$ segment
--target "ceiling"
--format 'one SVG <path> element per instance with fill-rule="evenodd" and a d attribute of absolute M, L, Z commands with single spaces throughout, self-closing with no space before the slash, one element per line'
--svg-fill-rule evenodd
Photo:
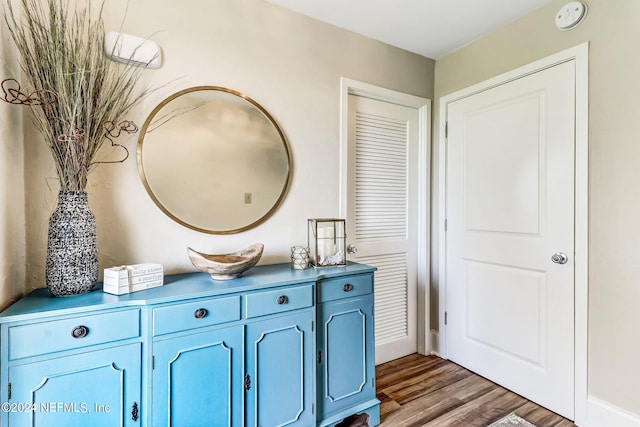
<path fill-rule="evenodd" d="M 549 2 L 550 0 L 364 0 L 267 0 L 267 1 L 316 19 L 418 54 L 429 58 L 438 59 L 452 52 L 491 31 L 519 18 Z"/>

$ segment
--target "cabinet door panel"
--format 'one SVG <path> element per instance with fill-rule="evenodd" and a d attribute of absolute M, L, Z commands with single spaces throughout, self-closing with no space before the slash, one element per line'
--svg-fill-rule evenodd
<path fill-rule="evenodd" d="M 315 423 L 311 408 L 313 403 L 313 372 L 314 360 L 312 324 L 314 313 L 310 310 L 304 313 L 276 318 L 247 325 L 247 373 L 251 379 L 251 387 L 247 393 L 247 425 L 256 427 L 295 426 L 309 427 Z"/>
<path fill-rule="evenodd" d="M 94 427 L 139 426 L 141 386 L 141 345 L 136 343 L 124 346 L 9 367 L 9 380 L 11 384 L 11 403 L 17 404 L 16 409 L 32 405 L 30 412 L 9 412 L 9 426 L 23 426 L 46 427 L 55 426 L 76 427 Z M 132 417 L 134 403 L 136 416 Z"/>
<path fill-rule="evenodd" d="M 242 386 L 243 340 L 242 327 L 238 326 L 154 342 L 153 401 L 153 425 L 184 426 L 240 426 L 242 422 Z"/>
<path fill-rule="evenodd" d="M 318 345 L 322 353 L 318 388 L 319 392 L 320 413 L 325 416 L 358 403 L 375 398 L 375 384 L 373 379 L 375 374 L 373 351 L 373 302 L 371 294 L 363 297 L 321 304 L 319 307 L 321 323 L 318 332 Z"/>

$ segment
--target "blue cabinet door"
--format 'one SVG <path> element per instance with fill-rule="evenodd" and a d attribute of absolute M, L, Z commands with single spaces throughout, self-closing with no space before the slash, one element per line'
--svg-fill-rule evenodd
<path fill-rule="evenodd" d="M 11 427 L 23 426 L 46 427 L 56 426 L 75 427 L 88 427 L 140 426 L 142 408 L 140 407 L 141 387 L 141 344 L 136 343 L 106 349 L 19 365 L 10 366 L 8 372 L 11 389 L 8 423 Z"/>
<path fill-rule="evenodd" d="M 325 303 L 318 305 L 318 316 L 319 322 L 317 335 L 319 352 L 318 359 L 318 392 L 319 418 L 324 419 L 341 411 L 370 402 L 375 405 L 375 372 L 373 326 L 373 294 Z"/>
<path fill-rule="evenodd" d="M 294 426 L 307 427 L 315 425 L 315 416 L 312 409 L 314 394 L 314 346 L 312 325 L 313 321 L 313 310 L 307 310 L 300 313 L 247 324 L 246 375 L 246 414 L 247 426 L 260 427 Z"/>
<path fill-rule="evenodd" d="M 152 400 L 153 398 L 153 426 L 195 427 L 199 426 L 206 427 L 241 426 L 243 419 L 242 403 L 243 393 L 242 385 L 243 373 L 243 326 L 232 327 L 162 340 L 155 341 L 153 345 L 154 366 Z"/>

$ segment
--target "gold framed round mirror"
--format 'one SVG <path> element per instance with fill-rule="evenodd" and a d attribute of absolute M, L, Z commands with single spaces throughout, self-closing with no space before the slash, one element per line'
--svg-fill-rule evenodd
<path fill-rule="evenodd" d="M 169 217 L 186 227 L 209 234 L 229 234 L 242 232 L 259 225 L 275 212 L 286 195 L 292 175 L 292 161 L 289 147 L 282 131 L 270 114 L 254 100 L 239 92 L 218 86 L 197 86 L 180 91 L 164 99 L 151 113 L 141 129 L 137 149 L 138 169 L 145 188 L 156 205 Z"/>

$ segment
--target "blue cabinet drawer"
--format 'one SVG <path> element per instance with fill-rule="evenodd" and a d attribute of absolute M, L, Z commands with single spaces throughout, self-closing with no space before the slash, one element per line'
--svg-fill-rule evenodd
<path fill-rule="evenodd" d="M 309 307 L 313 306 L 313 282 L 304 286 L 290 287 L 268 291 L 252 293 L 246 296 L 246 314 L 247 318 L 251 318 Z"/>
<path fill-rule="evenodd" d="M 318 291 L 318 298 L 319 302 L 323 302 L 368 294 L 373 292 L 373 275 L 369 274 L 365 274 L 363 275 L 347 276 L 336 279 L 323 280 L 319 282 Z"/>
<path fill-rule="evenodd" d="M 9 339 L 9 359 L 16 359 L 79 348 L 121 340 L 140 337 L 140 314 L 139 309 L 82 316 L 9 327 L 8 331 Z"/>
<path fill-rule="evenodd" d="M 155 308 L 153 310 L 153 335 L 156 336 L 186 330 L 240 320 L 241 318 L 241 296 L 232 296 L 223 298 L 207 299 L 186 303 Z"/>

